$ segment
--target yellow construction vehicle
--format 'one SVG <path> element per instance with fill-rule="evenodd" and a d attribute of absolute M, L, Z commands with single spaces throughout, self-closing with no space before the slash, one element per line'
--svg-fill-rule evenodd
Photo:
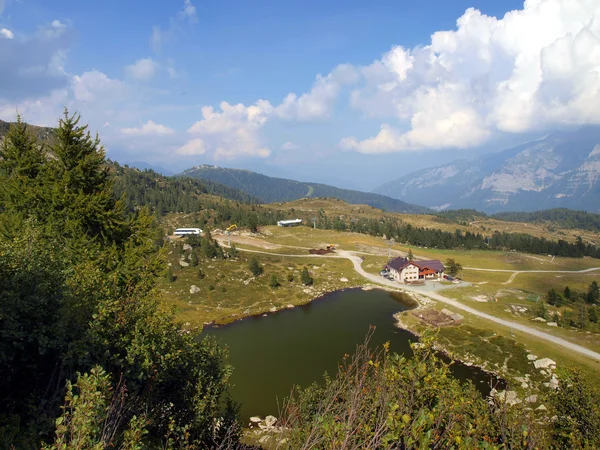
<path fill-rule="evenodd" d="M 233 231 L 237 230 L 237 228 L 238 228 L 236 224 L 233 224 L 227 228 L 226 231 L 230 232 Z"/>

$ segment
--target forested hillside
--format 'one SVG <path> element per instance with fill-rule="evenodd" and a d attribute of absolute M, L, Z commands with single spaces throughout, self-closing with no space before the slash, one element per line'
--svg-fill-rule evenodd
<path fill-rule="evenodd" d="M 512 212 L 498 213 L 491 216 L 500 220 L 515 222 L 538 222 L 551 221 L 557 226 L 568 228 L 575 228 L 592 231 L 600 231 L 600 214 L 596 214 L 583 211 L 573 210 L 565 208 L 556 208 L 552 209 L 533 212 Z"/>
<path fill-rule="evenodd" d="M 198 212 L 201 208 L 200 195 L 208 194 L 237 202 L 252 204 L 260 203 L 259 199 L 234 188 L 208 180 L 200 180 L 189 178 L 163 176 L 151 170 L 141 170 L 120 165 L 116 162 L 111 162 L 111 170 L 115 176 L 114 190 L 118 198 L 124 197 L 127 209 L 133 211 L 147 205 L 160 216 L 170 212 Z"/>
<path fill-rule="evenodd" d="M 418 213 L 429 212 L 427 208 L 376 194 L 338 188 L 323 184 L 302 182 L 280 178 L 271 177 L 245 170 L 222 168 L 214 166 L 204 165 L 189 169 L 183 172 L 181 176 L 191 177 L 218 182 L 241 190 L 261 199 L 266 203 L 279 202 L 285 202 L 306 197 L 331 197 L 340 199 L 351 204 L 364 204 L 392 212 Z"/>

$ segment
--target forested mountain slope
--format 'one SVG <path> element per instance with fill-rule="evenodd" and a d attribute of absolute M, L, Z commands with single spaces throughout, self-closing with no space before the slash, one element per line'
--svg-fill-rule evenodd
<path fill-rule="evenodd" d="M 592 231 L 600 231 L 600 214 L 597 214 L 563 208 L 556 208 L 552 209 L 533 212 L 512 212 L 498 213 L 492 216 L 500 220 L 515 222 L 551 222 L 559 226 L 567 228 L 575 228 Z"/>
<path fill-rule="evenodd" d="M 195 212 L 200 210 L 200 204 L 199 199 L 202 194 L 208 194 L 243 203 L 255 204 L 261 202 L 257 198 L 231 187 L 208 180 L 201 180 L 189 178 L 163 176 L 151 170 L 141 170 L 120 165 L 115 162 L 110 162 L 111 170 L 115 175 L 115 182 L 114 187 L 116 195 L 120 198 L 124 195 L 127 209 L 131 211 L 143 206 L 147 206 L 156 211 L 159 216 L 169 212 Z"/>
<path fill-rule="evenodd" d="M 263 200 L 267 203 L 290 201 L 306 197 L 334 197 L 352 204 L 364 204 L 393 212 L 420 213 L 429 212 L 427 208 L 391 198 L 382 195 L 338 188 L 333 186 L 317 183 L 311 183 L 272 177 L 245 170 L 224 168 L 208 165 L 194 167 L 183 172 L 180 176 L 191 177 L 218 182 L 244 191 Z"/>

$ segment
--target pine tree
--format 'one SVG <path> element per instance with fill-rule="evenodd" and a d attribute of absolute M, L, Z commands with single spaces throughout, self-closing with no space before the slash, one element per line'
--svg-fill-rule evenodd
<path fill-rule="evenodd" d="M 571 291 L 568 285 L 564 289 L 563 296 L 564 294 L 565 299 L 570 299 L 571 297 Z"/>
<path fill-rule="evenodd" d="M 198 266 L 199 262 L 198 257 L 195 251 L 192 250 L 190 258 L 190 266 L 194 267 Z"/>
<path fill-rule="evenodd" d="M 410 250 L 409 248 L 408 253 L 408 257 L 407 255 L 408 260 L 412 262 L 414 260 L 414 256 L 411 248 Z"/>
<path fill-rule="evenodd" d="M 46 159 L 43 146 L 38 143 L 35 138 L 29 131 L 27 126 L 18 115 L 17 122 L 11 125 L 8 132 L 0 146 L 0 233 L 9 236 L 13 236 L 19 233 L 25 219 L 32 216 L 45 221 L 46 212 L 41 206 L 45 203 L 41 200 L 45 192 L 41 187 L 41 176 Z"/>
<path fill-rule="evenodd" d="M 53 206 L 49 219 L 54 225 L 59 227 L 62 233 L 76 236 L 82 232 L 91 238 L 97 238 L 106 242 L 122 242 L 125 237 L 124 203 L 115 199 L 113 191 L 113 183 L 105 162 L 105 152 L 97 136 L 92 138 L 86 125 L 80 125 L 80 115 L 70 115 L 66 109 L 56 131 L 56 139 L 51 148 L 54 158 L 49 163 L 50 167 L 49 174 L 52 189 L 49 193 Z"/>
<path fill-rule="evenodd" d="M 596 306 L 591 306 L 588 310 L 588 315 L 589 321 L 593 323 L 597 323 L 599 322 L 599 318 L 598 309 Z"/>
<path fill-rule="evenodd" d="M 249 262 L 249 266 L 248 267 L 251 272 L 253 276 L 257 277 L 263 273 L 263 268 L 256 257 L 252 257 Z"/>
<path fill-rule="evenodd" d="M 272 274 L 269 285 L 272 288 L 277 288 L 281 286 L 281 285 L 278 278 L 276 274 Z"/>
<path fill-rule="evenodd" d="M 588 289 L 588 292 L 586 298 L 587 303 L 592 304 L 599 303 L 600 301 L 600 291 L 598 283 L 596 281 L 592 281 Z"/>
<path fill-rule="evenodd" d="M 306 267 L 305 266 L 301 272 L 301 281 L 303 285 L 312 285 L 314 281 Z"/>

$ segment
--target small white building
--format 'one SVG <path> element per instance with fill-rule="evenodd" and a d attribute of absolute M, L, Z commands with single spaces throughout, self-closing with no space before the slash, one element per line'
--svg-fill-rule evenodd
<path fill-rule="evenodd" d="M 302 223 L 302 219 L 293 219 L 291 220 L 281 220 L 277 222 L 277 225 L 281 227 L 287 227 L 298 226 Z"/>
<path fill-rule="evenodd" d="M 198 228 L 177 228 L 174 233 L 174 235 L 178 236 L 195 235 L 199 235 L 202 233 L 202 229 Z"/>

